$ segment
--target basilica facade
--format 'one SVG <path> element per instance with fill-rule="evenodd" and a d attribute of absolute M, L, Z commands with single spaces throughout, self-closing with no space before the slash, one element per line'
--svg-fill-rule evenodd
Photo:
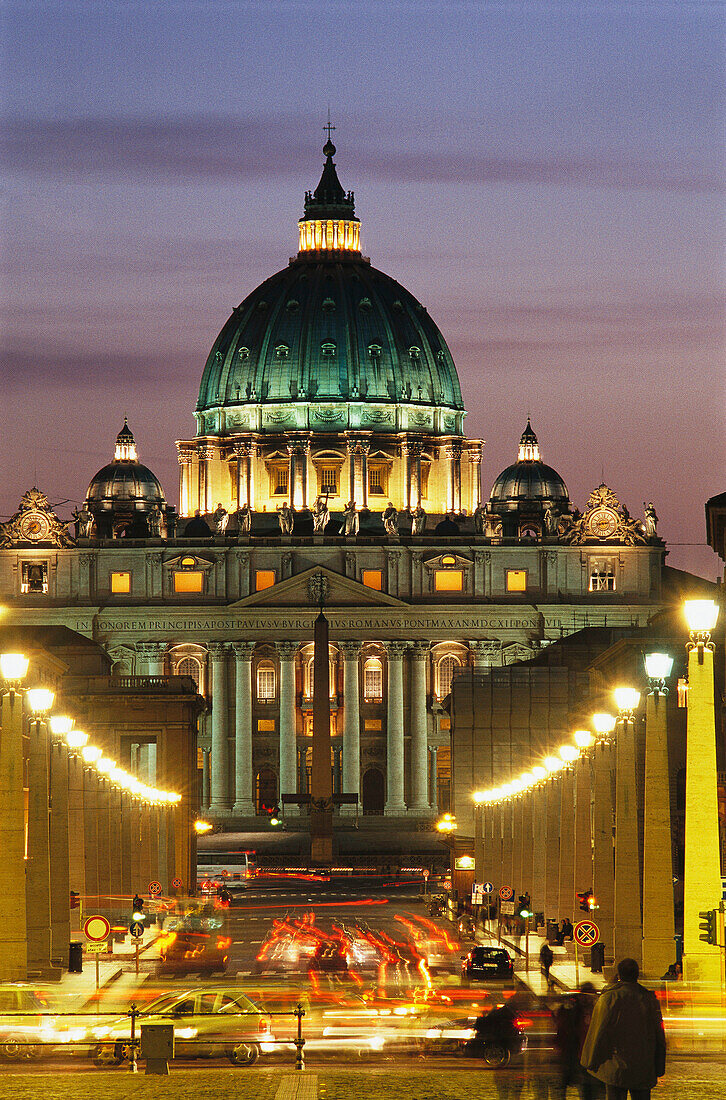
<path fill-rule="evenodd" d="M 307 793 L 311 766 L 313 622 L 321 604 L 330 624 L 331 762 L 334 792 L 356 795 L 363 814 L 428 818 L 448 807 L 450 774 L 449 717 L 441 705 L 458 670 L 506 665 L 535 658 L 551 642 L 587 626 L 644 626 L 661 605 L 661 575 L 665 551 L 652 504 L 635 520 L 610 487 L 600 484 L 578 510 L 561 475 L 543 462 L 537 437 L 529 421 L 507 465 L 482 495 L 482 442 L 464 435 L 465 410 L 453 357 L 425 307 L 362 255 L 353 195 L 342 190 L 328 142 L 320 184 L 306 196 L 296 258 L 249 294 L 223 326 L 204 367 L 196 409 L 197 435 L 177 442 L 180 476 L 178 511 L 155 476 L 141 461 L 132 429 L 124 423 L 109 463 L 94 475 L 72 526 L 58 519 L 40 489 L 27 491 L 14 518 L 0 527 L 0 595 L 11 624 L 63 625 L 103 645 L 117 677 L 191 676 L 207 704 L 199 730 L 200 799 L 211 820 L 230 828 L 243 827 L 284 795 Z"/>

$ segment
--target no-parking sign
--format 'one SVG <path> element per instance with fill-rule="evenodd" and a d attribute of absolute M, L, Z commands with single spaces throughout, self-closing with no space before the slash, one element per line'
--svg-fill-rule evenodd
<path fill-rule="evenodd" d="M 579 922 L 574 926 L 573 935 L 576 942 L 583 947 L 591 947 L 599 941 L 600 935 L 599 927 L 591 920 L 586 919 Z"/>

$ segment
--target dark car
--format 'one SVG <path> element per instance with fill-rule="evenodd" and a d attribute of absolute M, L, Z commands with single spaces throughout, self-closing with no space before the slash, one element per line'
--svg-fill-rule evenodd
<path fill-rule="evenodd" d="M 462 967 L 461 974 L 463 982 L 480 979 L 503 978 L 511 978 L 513 974 L 513 962 L 507 951 L 502 947 L 476 946 L 466 955 L 462 957 Z"/>
<path fill-rule="evenodd" d="M 159 973 L 183 974 L 193 972 L 212 974 L 216 972 L 225 973 L 232 940 L 227 933 L 224 909 L 210 912 L 198 911 L 172 916 L 165 920 L 159 941 Z"/>

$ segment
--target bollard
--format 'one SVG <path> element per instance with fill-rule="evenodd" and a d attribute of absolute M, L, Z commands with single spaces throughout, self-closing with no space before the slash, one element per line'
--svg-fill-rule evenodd
<path fill-rule="evenodd" d="M 302 1034 L 302 1019 L 305 1013 L 301 1003 L 298 1003 L 293 1013 L 297 1018 L 297 1036 L 295 1040 L 296 1053 L 295 1068 L 298 1072 L 304 1070 L 304 1040 Z"/>
<path fill-rule="evenodd" d="M 140 1013 L 135 1003 L 132 1003 L 128 1014 L 131 1018 L 129 1065 L 129 1072 L 134 1073 L 138 1073 L 138 1052 L 135 1032 L 136 1018 Z"/>

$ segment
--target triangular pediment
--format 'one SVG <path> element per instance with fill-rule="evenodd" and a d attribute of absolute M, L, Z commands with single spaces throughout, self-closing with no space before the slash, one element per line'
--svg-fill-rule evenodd
<path fill-rule="evenodd" d="M 368 587 L 355 580 L 334 572 L 322 566 L 316 566 L 234 603 L 233 608 L 258 607 L 301 607 L 314 608 L 317 603 L 314 593 L 319 582 L 318 578 L 322 575 L 325 588 L 325 607 L 407 607 L 402 601 L 387 594 Z"/>

